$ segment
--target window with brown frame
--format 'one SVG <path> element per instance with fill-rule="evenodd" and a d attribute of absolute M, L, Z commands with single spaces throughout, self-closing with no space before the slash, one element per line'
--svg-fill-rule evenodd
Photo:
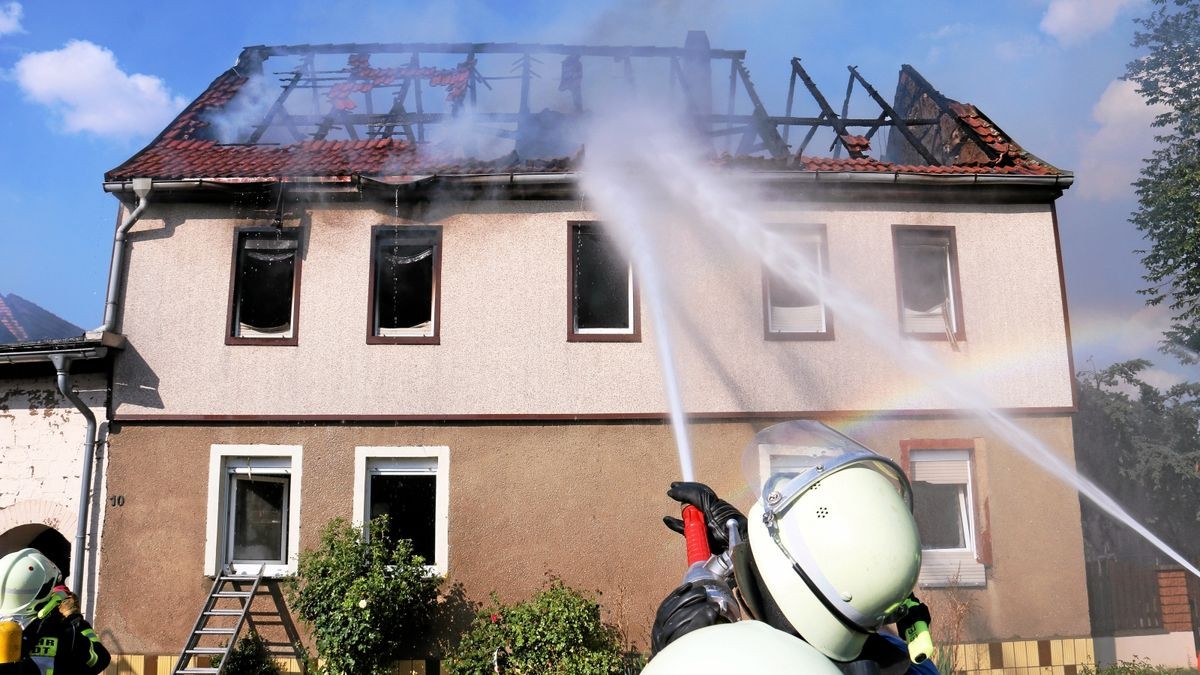
<path fill-rule="evenodd" d="M 793 230 L 776 230 L 806 269 L 798 271 L 798 278 L 790 279 L 764 266 L 763 277 L 765 337 L 770 340 L 830 340 L 834 338 L 831 313 L 824 301 L 822 280 L 828 273 L 828 251 L 824 228 L 806 227 Z M 815 284 L 804 284 L 804 278 L 817 280 Z"/>
<path fill-rule="evenodd" d="M 373 229 L 370 304 L 370 320 L 367 343 L 438 344 L 439 326 L 441 228 L 425 226 L 380 226 Z"/>
<path fill-rule="evenodd" d="M 298 252 L 298 232 L 294 229 L 270 228 L 241 229 L 237 232 L 232 273 L 230 315 L 226 344 L 259 344 L 296 345 L 298 337 L 297 302 L 299 294 L 301 261 Z"/>
<path fill-rule="evenodd" d="M 570 223 L 569 277 L 570 281 L 568 341 L 640 341 L 638 296 L 632 267 L 615 244 L 597 223 Z"/>
<path fill-rule="evenodd" d="M 898 300 L 902 332 L 910 336 L 925 339 L 941 339 L 957 342 L 965 339 L 962 316 L 955 235 L 953 227 L 927 227 L 893 226 Z"/>

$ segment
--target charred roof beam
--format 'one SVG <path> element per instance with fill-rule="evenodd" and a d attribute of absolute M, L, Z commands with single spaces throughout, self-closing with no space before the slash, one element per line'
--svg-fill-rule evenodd
<path fill-rule="evenodd" d="M 892 121 L 894 126 L 924 159 L 931 165 L 936 166 L 942 164 L 937 159 L 911 130 L 894 108 L 879 94 L 877 90 L 859 74 L 854 66 L 847 66 L 853 78 L 858 80 L 863 86 L 871 97 L 882 109 Z"/>
<path fill-rule="evenodd" d="M 823 118 L 827 119 L 837 134 L 839 140 L 846 149 L 851 158 L 864 158 L 864 153 L 856 147 L 849 144 L 845 138 L 849 133 L 844 124 L 817 87 L 815 83 L 800 64 L 800 59 L 794 57 L 791 61 L 794 73 L 802 81 L 821 109 Z M 815 127 L 808 135 L 801 147 L 801 152 L 815 131 Z"/>

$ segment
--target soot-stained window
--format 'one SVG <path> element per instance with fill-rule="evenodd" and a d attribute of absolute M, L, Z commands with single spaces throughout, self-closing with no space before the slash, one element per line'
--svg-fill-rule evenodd
<path fill-rule="evenodd" d="M 251 340 L 295 338 L 295 297 L 299 271 L 297 232 L 277 229 L 266 231 L 243 231 L 238 234 L 234 277 L 233 304 L 230 337 Z"/>
<path fill-rule="evenodd" d="M 964 339 L 958 286 L 957 257 L 953 230 L 949 228 L 924 229 L 920 228 L 898 228 L 894 231 L 898 288 L 902 329 L 907 334 L 954 340 Z"/>
<path fill-rule="evenodd" d="M 781 234 L 796 255 L 794 262 L 804 266 L 792 275 L 782 274 L 769 268 L 764 268 L 767 338 L 772 339 L 832 339 L 832 328 L 827 308 L 823 299 L 823 280 L 827 273 L 827 255 L 823 230 L 807 230 Z"/>
<path fill-rule="evenodd" d="M 638 336 L 637 297 L 631 266 L 614 243 L 597 224 L 578 223 L 571 226 L 571 338 L 583 340 L 636 340 Z"/>
<path fill-rule="evenodd" d="M 370 339 L 374 342 L 413 342 L 428 343 L 436 340 L 438 333 L 438 290 L 440 263 L 441 228 L 417 227 L 381 227 L 375 229 L 373 244 L 373 265 Z"/>
<path fill-rule="evenodd" d="M 407 539 L 412 542 L 414 552 L 424 558 L 431 565 L 435 559 L 435 535 L 436 476 L 373 472 L 370 476 L 369 494 L 370 516 L 373 519 L 381 515 L 388 515 L 388 530 L 393 540 Z"/>

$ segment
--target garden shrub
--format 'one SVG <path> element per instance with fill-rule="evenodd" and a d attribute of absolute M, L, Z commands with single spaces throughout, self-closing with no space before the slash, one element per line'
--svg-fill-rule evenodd
<path fill-rule="evenodd" d="M 241 638 L 230 652 L 224 671 L 225 675 L 282 675 L 282 669 L 271 655 L 264 641 L 252 627 L 246 635 Z M 214 659 L 213 667 L 219 667 L 221 659 Z"/>
<path fill-rule="evenodd" d="M 291 607 L 301 619 L 312 628 L 324 674 L 339 675 L 382 672 L 395 660 L 417 656 L 426 642 L 442 579 L 427 568 L 422 557 L 414 553 L 408 540 L 393 541 L 389 536 L 385 516 L 369 522 L 369 538 L 342 518 L 331 521 L 322 529 L 319 547 L 300 553 L 297 573 L 288 582 L 288 596 Z"/>
<path fill-rule="evenodd" d="M 509 606 L 502 604 L 493 594 L 491 604 L 478 612 L 470 628 L 457 647 L 452 650 L 445 664 L 451 675 L 488 675 L 498 672 L 519 675 L 619 675 L 625 671 L 621 636 L 615 627 L 601 620 L 599 604 L 590 596 L 567 586 L 559 579 L 554 580 L 529 600 Z"/>

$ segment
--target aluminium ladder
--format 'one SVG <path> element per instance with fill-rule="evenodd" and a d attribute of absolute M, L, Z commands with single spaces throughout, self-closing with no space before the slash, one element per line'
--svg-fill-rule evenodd
<path fill-rule="evenodd" d="M 261 565 L 255 577 L 230 575 L 224 569 L 218 573 L 201 612 L 172 672 L 176 675 L 220 675 L 225 667 L 249 612 L 250 606 L 262 582 L 265 565 Z M 220 664 L 216 667 L 190 666 L 192 660 L 201 656 L 220 657 Z M 200 641 L 206 637 L 222 637 L 226 639 L 224 646 L 200 646 Z M 219 617 L 227 622 L 233 620 L 233 625 L 210 626 L 210 620 Z M 227 599 L 235 601 L 237 607 L 217 607 L 219 601 Z M 249 591 L 237 590 L 236 584 L 243 584 L 253 581 Z"/>

